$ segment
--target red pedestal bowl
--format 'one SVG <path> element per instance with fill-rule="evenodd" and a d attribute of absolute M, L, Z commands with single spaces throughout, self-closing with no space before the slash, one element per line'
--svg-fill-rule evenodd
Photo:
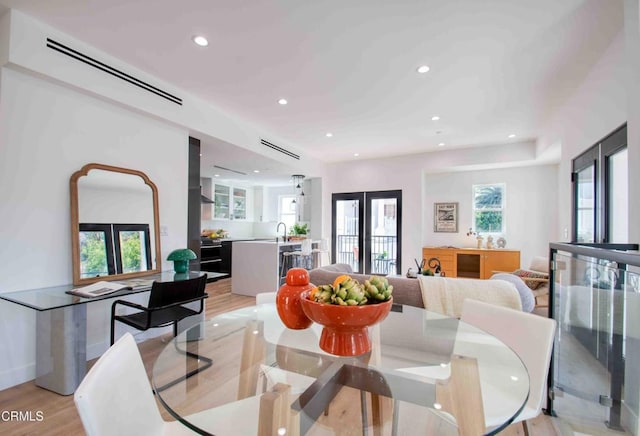
<path fill-rule="evenodd" d="M 357 306 L 344 306 L 320 303 L 308 299 L 309 292 L 303 292 L 300 301 L 304 312 L 308 318 L 323 326 L 322 332 L 319 343 L 320 348 L 330 354 L 341 356 L 357 356 L 368 352 L 372 349 L 368 331 L 368 327 L 384 320 L 390 311 L 392 303 L 392 299 L 382 303 Z"/>

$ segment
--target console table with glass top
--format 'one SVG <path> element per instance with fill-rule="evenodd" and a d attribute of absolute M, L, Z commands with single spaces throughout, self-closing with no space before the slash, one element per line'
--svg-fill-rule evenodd
<path fill-rule="evenodd" d="M 415 307 L 395 305 L 386 320 L 370 329 L 373 344 L 371 352 L 357 357 L 340 357 L 324 353 L 318 345 L 322 327 L 315 324 L 307 330 L 289 330 L 280 321 L 274 304 L 265 304 L 219 314 L 201 325 L 202 339 L 196 341 L 188 339 L 188 331 L 180 334 L 162 350 L 153 367 L 152 380 L 158 399 L 168 412 L 188 428 L 200 434 L 230 435 L 241 434 L 365 434 L 370 430 L 394 434 L 496 434 L 510 424 L 523 408 L 529 396 L 529 377 L 526 367 L 511 349 L 495 337 L 463 322 Z M 483 422 L 481 431 L 463 432 L 465 415 L 479 413 Z M 193 375 L 199 364 L 185 352 L 206 356 L 214 363 L 208 368 Z M 467 401 L 475 397 L 475 407 L 450 408 L 446 395 L 451 399 Z M 454 384 L 456 392 L 446 391 Z M 461 366 L 465 374 L 459 378 Z"/>
<path fill-rule="evenodd" d="M 9 292 L 0 294 L 0 299 L 32 309 L 36 311 L 36 385 L 63 395 L 71 395 L 85 376 L 87 365 L 86 351 L 87 333 L 87 304 L 103 300 L 122 297 L 149 291 L 153 281 L 167 281 L 182 280 L 201 276 L 203 272 L 194 272 L 178 275 L 172 271 L 131 279 L 131 284 L 139 284 L 133 289 L 122 290 L 109 294 L 91 298 L 85 298 L 66 293 L 78 286 L 65 285 L 46 288 Z M 118 282 L 127 284 L 129 280 L 118 280 Z M 140 285 L 141 281 L 147 282 Z"/>

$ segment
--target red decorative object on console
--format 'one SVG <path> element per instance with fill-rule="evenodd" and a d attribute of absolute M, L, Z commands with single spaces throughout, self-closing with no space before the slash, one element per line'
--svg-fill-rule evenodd
<path fill-rule="evenodd" d="M 307 329 L 313 322 L 305 314 L 302 309 L 300 301 L 302 292 L 309 291 L 315 286 L 309 282 L 311 281 L 307 270 L 303 268 L 292 268 L 287 272 L 285 282 L 279 289 L 276 296 L 276 307 L 280 318 L 287 328 L 294 329 Z"/>

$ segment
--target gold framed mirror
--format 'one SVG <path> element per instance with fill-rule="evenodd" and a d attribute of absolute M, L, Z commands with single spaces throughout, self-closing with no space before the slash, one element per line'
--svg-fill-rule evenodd
<path fill-rule="evenodd" d="M 70 185 L 71 223 L 73 283 L 77 285 L 89 284 L 101 280 L 107 280 L 138 277 L 160 272 L 161 258 L 159 228 L 158 189 L 145 173 L 136 170 L 95 163 L 85 165 L 71 176 Z"/>

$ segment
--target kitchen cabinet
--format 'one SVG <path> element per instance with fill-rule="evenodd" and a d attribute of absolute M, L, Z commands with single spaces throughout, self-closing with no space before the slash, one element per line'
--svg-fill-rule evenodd
<path fill-rule="evenodd" d="M 225 220 L 229 219 L 236 220 L 247 220 L 249 211 L 248 193 L 247 189 L 238 187 L 232 187 L 227 185 L 215 184 L 213 191 L 214 208 L 213 219 L 218 219 Z"/>
<path fill-rule="evenodd" d="M 232 199 L 233 209 L 232 213 L 233 219 L 242 220 L 247 220 L 247 190 L 242 188 L 233 188 L 233 197 Z"/>
<path fill-rule="evenodd" d="M 214 219 L 230 219 L 230 187 L 225 185 L 215 184 L 214 189 L 214 199 L 213 197 L 214 205 Z"/>
<path fill-rule="evenodd" d="M 200 258 L 200 268 L 202 271 L 217 272 L 221 272 L 220 268 L 222 261 L 222 244 L 218 241 L 212 240 L 206 244 L 202 243 L 200 250 L 201 253 Z"/>
<path fill-rule="evenodd" d="M 487 279 L 491 277 L 495 271 L 513 271 L 520 268 L 520 250 L 492 249 L 454 248 L 438 247 L 424 247 L 422 254 L 426 267 L 430 258 L 436 258 L 440 260 L 441 268 L 447 277 L 459 277 L 468 278 Z"/>
<path fill-rule="evenodd" d="M 233 241 L 222 241 L 221 255 L 220 272 L 228 274 L 231 276 L 232 266 L 232 247 Z"/>
<path fill-rule="evenodd" d="M 208 199 L 212 199 L 212 182 L 210 178 L 200 178 L 200 194 Z M 212 219 L 212 204 L 207 202 L 203 202 L 202 196 L 200 200 L 201 204 L 201 221 L 207 221 Z"/>
<path fill-rule="evenodd" d="M 234 242 L 230 240 L 219 240 L 207 238 L 201 238 L 202 240 L 200 250 L 200 268 L 202 271 L 215 272 L 231 275 L 232 243 Z"/>

